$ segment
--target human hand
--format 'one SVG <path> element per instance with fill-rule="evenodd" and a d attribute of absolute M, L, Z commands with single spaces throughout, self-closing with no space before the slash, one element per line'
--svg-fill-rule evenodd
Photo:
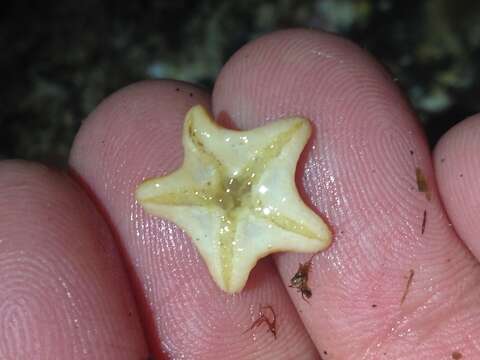
<path fill-rule="evenodd" d="M 72 149 L 70 163 L 75 180 L 39 165 L 9 160 L 0 164 L 0 359 L 147 359 L 150 352 L 157 359 L 446 359 L 479 358 L 480 282 L 478 231 L 480 152 L 480 119 L 472 117 L 445 134 L 432 155 L 413 114 L 389 75 L 361 49 L 332 35 L 302 30 L 277 32 L 249 44 L 236 53 L 220 73 L 211 98 L 205 91 L 184 83 L 171 81 L 143 82 L 121 90 L 104 101 L 83 124 Z M 162 175 L 178 167 L 182 160 L 181 131 L 186 110 L 198 103 L 211 108 L 220 122 L 232 122 L 240 129 L 252 128 L 285 115 L 300 115 L 310 119 L 316 128 L 299 169 L 299 185 L 307 202 L 325 217 L 336 233 L 332 247 L 313 258 L 308 281 L 313 294 L 307 303 L 295 289 L 287 287 L 299 264 L 311 258 L 308 254 L 278 254 L 257 263 L 243 292 L 231 296 L 220 291 L 212 281 L 205 266 L 187 236 L 172 223 L 145 214 L 132 195 L 137 185 L 146 177 Z M 262 305 L 270 305 L 276 314 L 276 340 L 264 323 L 250 330 Z M 431 194 L 430 201 L 417 187 L 416 168 L 425 175 Z"/>

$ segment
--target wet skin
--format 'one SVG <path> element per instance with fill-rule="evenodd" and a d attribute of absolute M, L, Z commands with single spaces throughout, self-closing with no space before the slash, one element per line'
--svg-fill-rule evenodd
<path fill-rule="evenodd" d="M 480 201 L 480 117 L 474 115 L 446 133 L 431 153 L 415 116 L 388 73 L 362 49 L 335 36 L 312 31 L 298 30 L 278 32 L 262 37 L 239 50 L 220 72 L 212 95 L 189 84 L 172 81 L 143 82 L 118 91 L 100 104 L 82 125 L 70 155 L 71 175 L 65 175 L 39 165 L 17 161 L 0 162 L 0 358 L 37 359 L 147 359 L 150 353 L 159 358 L 214 359 L 219 353 L 226 359 L 416 359 L 480 358 L 480 268 L 477 261 L 480 254 L 478 208 Z M 166 174 L 179 167 L 183 156 L 180 141 L 184 115 L 195 104 L 203 104 L 216 116 L 227 113 L 235 127 L 246 130 L 287 115 L 298 115 L 312 120 L 313 138 L 297 172 L 297 184 L 305 201 L 331 225 L 335 235 L 332 247 L 313 258 L 307 282 L 312 294 L 306 303 L 296 288 L 288 288 L 291 278 L 311 256 L 285 253 L 259 261 L 241 294 L 229 295 L 218 289 L 187 235 L 170 222 L 146 214 L 133 198 L 134 189 L 146 177 Z M 251 329 L 261 306 L 271 306 L 276 316 L 276 340 L 264 323 Z M 430 190 L 430 199 L 417 189 L 416 168 L 421 169 Z M 411 269 L 415 272 L 402 301 Z"/>

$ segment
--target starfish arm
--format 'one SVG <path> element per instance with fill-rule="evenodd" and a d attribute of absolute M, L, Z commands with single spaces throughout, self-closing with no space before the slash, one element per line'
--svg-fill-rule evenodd
<path fill-rule="evenodd" d="M 330 245 L 332 237 L 331 232 L 326 223 L 303 202 L 295 186 L 295 180 L 292 175 L 287 172 L 281 167 L 276 168 L 275 164 L 271 164 L 272 171 L 267 173 L 256 186 L 256 196 L 253 202 L 255 205 L 254 210 L 260 214 L 258 216 L 267 219 L 273 224 L 287 231 L 301 235 L 308 239 L 315 244 L 316 249 L 313 251 L 319 251 L 324 249 Z"/>
<path fill-rule="evenodd" d="M 268 162 L 265 169 L 252 189 L 254 209 L 261 216 L 268 219 L 277 226 L 292 233 L 296 233 L 310 239 L 310 242 L 315 243 L 313 251 L 320 251 L 329 246 L 332 237 L 330 230 L 323 220 L 304 203 L 297 190 L 295 182 L 295 172 L 298 159 L 310 135 L 310 128 L 303 126 L 297 130 L 296 136 L 291 138 L 283 147 L 280 153 Z"/>
<path fill-rule="evenodd" d="M 284 118 L 255 129 L 245 131 L 241 131 L 226 129 L 215 123 L 207 111 L 202 106 L 196 105 L 187 113 L 185 130 L 189 128 L 190 137 L 201 143 L 203 149 L 217 159 L 221 166 L 226 169 L 226 175 L 232 177 L 241 172 L 252 163 L 252 159 L 262 162 L 265 157 L 270 157 L 275 156 L 281 149 L 282 145 L 282 139 L 287 141 L 296 134 L 300 128 L 304 128 L 310 131 L 310 127 L 307 120 L 299 117 Z M 184 139 L 187 131 L 184 131 Z"/>
<path fill-rule="evenodd" d="M 214 206 L 210 207 L 196 206 L 174 206 L 159 204 L 150 204 L 146 207 L 147 211 L 153 214 L 158 214 L 174 223 L 188 234 L 208 268 L 209 272 L 216 283 L 226 292 L 230 292 L 228 281 L 230 274 L 230 265 L 224 258 L 224 251 L 220 237 L 222 224 L 223 212 L 221 208 Z"/>
<path fill-rule="evenodd" d="M 233 256 L 232 263 L 230 288 L 232 292 L 240 291 L 245 285 L 250 272 L 256 264 L 258 260 L 273 253 L 282 251 L 303 252 L 316 252 L 322 250 L 322 244 L 298 233 L 285 230 L 284 228 L 272 224 L 268 219 L 259 217 L 255 214 L 251 212 L 248 216 L 243 216 L 243 220 L 237 225 L 237 231 L 234 243 Z"/>
<path fill-rule="evenodd" d="M 145 181 L 136 189 L 135 196 L 138 202 L 150 213 L 159 216 L 163 216 L 155 205 L 197 205 L 199 206 L 208 204 L 211 197 L 209 193 L 203 189 L 199 188 L 198 184 L 194 182 L 188 171 L 180 169 L 166 177 L 153 178 Z"/>
<path fill-rule="evenodd" d="M 190 205 L 207 205 L 215 202 L 215 195 L 220 189 L 222 172 L 216 160 L 209 154 L 204 151 L 202 144 L 194 141 L 190 135 L 188 128 L 188 122 L 184 127 L 183 141 L 184 153 L 184 161 L 181 168 L 166 176 L 149 179 L 143 182 L 137 189 L 135 194 L 136 198 L 145 208 L 148 212 L 151 204 Z M 156 211 L 155 215 L 160 216 L 164 216 Z"/>

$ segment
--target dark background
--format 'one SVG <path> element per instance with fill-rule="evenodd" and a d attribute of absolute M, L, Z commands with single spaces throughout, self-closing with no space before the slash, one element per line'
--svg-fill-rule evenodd
<path fill-rule="evenodd" d="M 239 47 L 262 34 L 278 29 L 297 26 L 320 28 L 343 35 L 372 53 L 390 69 L 419 114 L 432 145 L 453 124 L 480 110 L 479 93 L 480 27 L 480 2 L 463 0 L 390 1 L 342 0 L 218 0 L 132 1 L 126 2 L 87 0 L 47 1 L 38 2 L 30 1 L 3 2 L 0 11 L 0 61 L 2 73 L 0 100 L 0 158 L 24 158 L 65 165 L 72 140 L 82 120 L 104 97 L 123 86 L 145 78 L 171 78 L 189 81 L 211 88 L 221 66 Z"/>

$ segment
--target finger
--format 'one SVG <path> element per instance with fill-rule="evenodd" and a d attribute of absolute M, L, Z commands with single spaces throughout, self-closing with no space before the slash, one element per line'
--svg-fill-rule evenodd
<path fill-rule="evenodd" d="M 147 350 L 131 292 L 107 226 L 86 196 L 68 177 L 39 165 L 13 161 L 3 161 L 0 167 L 0 359 L 147 359 Z"/>
<path fill-rule="evenodd" d="M 181 131 L 185 114 L 194 105 L 199 103 L 208 107 L 209 97 L 203 91 L 183 83 L 167 81 L 136 84 L 110 97 L 87 120 L 75 141 L 70 162 L 72 166 L 104 205 L 119 236 L 132 275 L 136 280 L 136 290 L 143 303 L 143 316 L 149 323 L 148 331 L 151 342 L 157 344 L 156 354 L 163 352 L 174 358 L 182 357 L 200 359 L 223 358 L 300 358 L 316 358 L 316 352 L 309 338 L 305 336 L 303 327 L 270 261 L 261 262 L 254 272 L 244 291 L 237 295 L 226 295 L 217 288 L 188 237 L 175 225 L 162 219 L 146 215 L 134 199 L 133 192 L 145 178 L 167 174 L 180 166 L 182 161 Z M 271 305 L 277 314 L 277 341 L 268 330 L 265 324 L 249 329 L 259 315 L 259 305 Z"/>
<path fill-rule="evenodd" d="M 313 259 L 309 282 L 313 295 L 307 304 L 293 288 L 289 291 L 319 351 L 329 358 L 349 359 L 410 358 L 413 352 L 417 358 L 446 358 L 458 347 L 466 354 L 478 354 L 475 345 L 465 339 L 464 334 L 479 334 L 479 269 L 450 228 L 436 195 L 429 152 L 424 138 L 408 106 L 385 71 L 365 53 L 350 43 L 332 35 L 304 30 L 277 32 L 262 38 L 244 48 L 225 66 L 214 89 L 213 106 L 215 114 L 228 114 L 239 127 L 251 127 L 280 117 L 299 115 L 312 119 L 316 131 L 300 170 L 299 182 L 304 189 L 306 200 L 328 220 L 336 234 L 333 246 Z M 297 270 L 299 262 L 310 257 L 285 254 L 275 258 L 285 285 Z M 427 178 L 431 199 L 417 189 L 416 168 Z M 423 213 L 427 213 L 426 228 L 422 231 Z"/>
<path fill-rule="evenodd" d="M 480 240 L 478 236 L 480 229 L 478 218 L 480 211 L 480 184 L 478 180 L 480 176 L 480 116 L 476 115 L 460 123 L 446 133 L 437 144 L 435 151 L 435 171 L 441 197 L 451 221 L 457 233 L 467 245 L 476 257 L 480 260 Z"/>

